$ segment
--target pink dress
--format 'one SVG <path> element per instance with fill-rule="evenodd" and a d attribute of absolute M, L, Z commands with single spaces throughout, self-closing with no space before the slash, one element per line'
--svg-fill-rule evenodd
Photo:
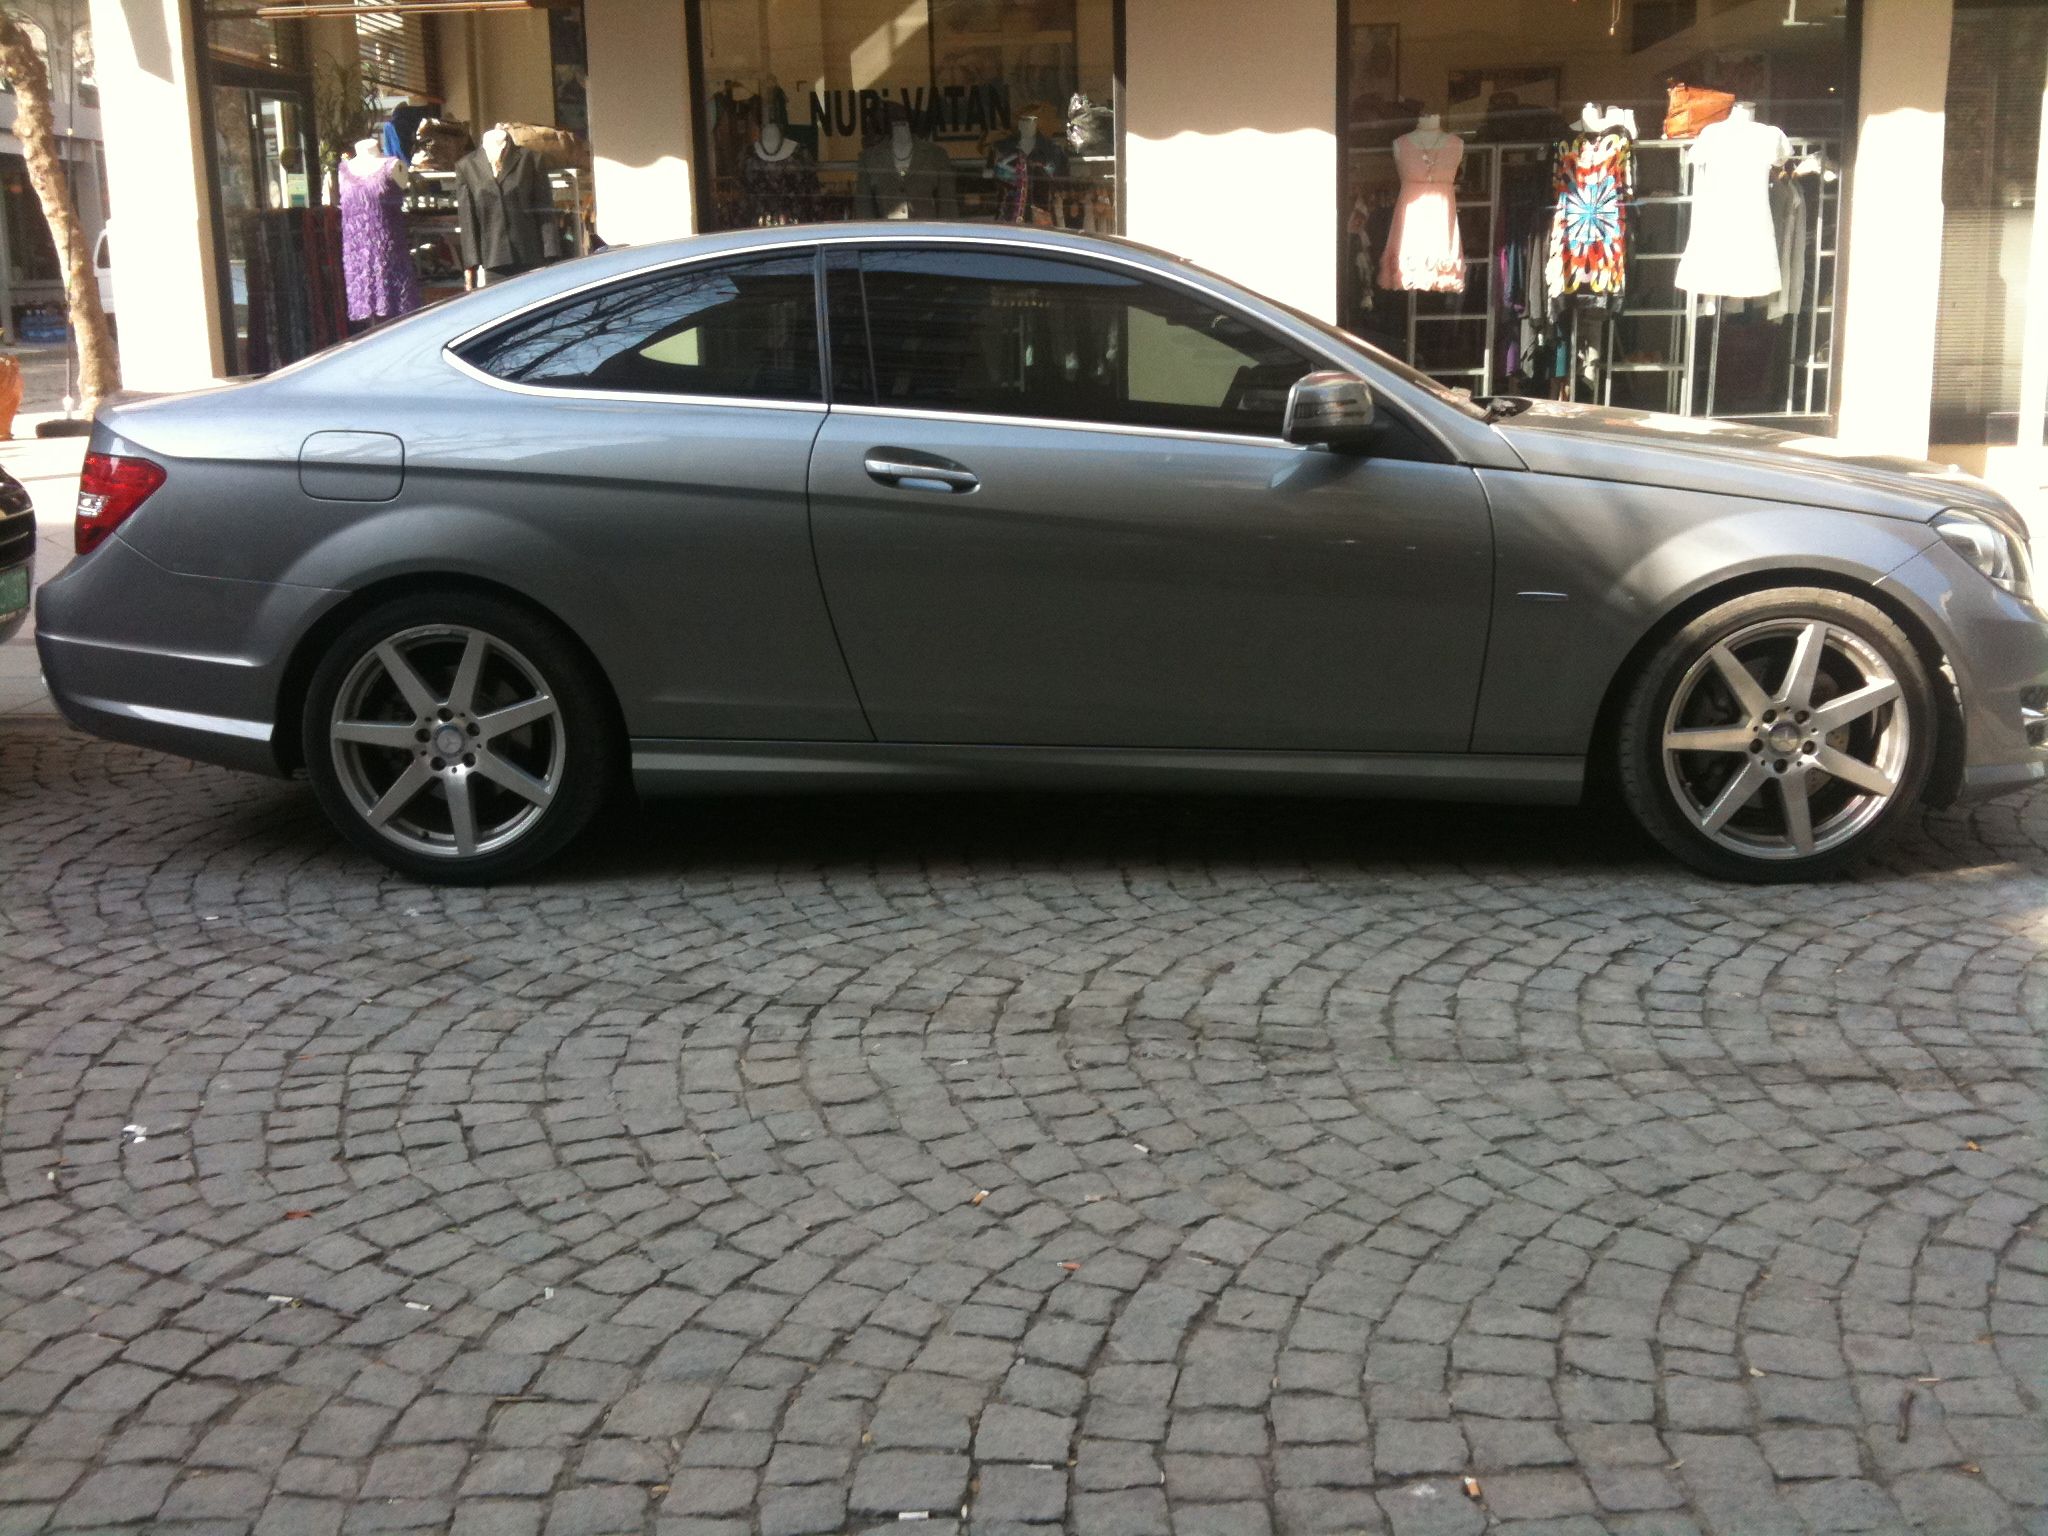
<path fill-rule="evenodd" d="M 1446 134 L 1435 146 L 1425 147 L 1411 133 L 1394 141 L 1393 158 L 1402 184 L 1379 269 L 1379 285 L 1384 288 L 1428 292 L 1461 292 L 1466 284 L 1462 245 L 1457 219 L 1455 181 L 1465 145 L 1457 136 Z"/>

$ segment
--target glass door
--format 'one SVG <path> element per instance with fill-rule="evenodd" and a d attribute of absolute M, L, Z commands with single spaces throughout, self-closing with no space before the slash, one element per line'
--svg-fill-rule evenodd
<path fill-rule="evenodd" d="M 335 338 L 323 323 L 317 271 L 332 264 L 322 260 L 324 229 L 318 210 L 319 179 L 307 93 L 299 80 L 216 63 L 210 101 L 223 285 L 223 320 L 231 372 L 264 372 L 319 348 Z"/>

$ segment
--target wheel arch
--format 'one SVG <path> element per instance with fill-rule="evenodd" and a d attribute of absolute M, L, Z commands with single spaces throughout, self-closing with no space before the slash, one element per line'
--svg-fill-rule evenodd
<path fill-rule="evenodd" d="M 1938 806 L 1950 804 L 1960 791 L 1964 761 L 1964 722 L 1953 673 L 1943 647 L 1921 617 L 1895 595 L 1837 571 L 1797 566 L 1750 571 L 1691 593 L 1657 618 L 1637 639 L 1610 678 L 1597 711 L 1590 740 L 1586 778 L 1588 794 L 1609 798 L 1618 792 L 1616 752 L 1620 720 L 1630 688 L 1657 649 L 1678 630 L 1704 612 L 1732 599 L 1782 587 L 1827 588 L 1868 602 L 1897 624 L 1914 648 L 1934 685 L 1938 722 L 1936 751 L 1923 794 L 1924 802 Z"/>
<path fill-rule="evenodd" d="M 603 684 L 602 708 L 616 743 L 622 750 L 627 739 L 625 720 L 614 683 L 587 642 L 556 613 L 524 592 L 487 578 L 457 572 L 421 571 L 387 577 L 357 590 L 321 614 L 296 641 L 279 681 L 274 749 L 286 773 L 303 767 L 301 723 L 311 680 L 328 648 L 358 618 L 386 601 L 425 592 L 464 592 L 487 596 L 516 605 L 558 631 L 579 653 Z"/>

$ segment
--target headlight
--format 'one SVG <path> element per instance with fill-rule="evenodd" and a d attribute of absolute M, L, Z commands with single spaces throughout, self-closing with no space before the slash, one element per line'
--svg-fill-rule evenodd
<path fill-rule="evenodd" d="M 1939 514 L 1933 525 L 1945 542 L 1994 584 L 2021 597 L 2031 597 L 2031 570 L 2027 547 L 2001 526 L 1974 513 L 1952 510 Z"/>

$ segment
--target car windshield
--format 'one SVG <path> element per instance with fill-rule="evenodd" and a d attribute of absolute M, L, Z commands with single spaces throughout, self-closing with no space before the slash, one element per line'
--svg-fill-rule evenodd
<path fill-rule="evenodd" d="M 1323 335 L 1367 356 L 1375 365 L 1472 419 L 1487 420 L 1487 412 L 1475 403 L 1468 392 L 1450 388 L 1364 339 L 1319 317 L 1277 300 L 1268 300 L 1273 304 Z"/>

